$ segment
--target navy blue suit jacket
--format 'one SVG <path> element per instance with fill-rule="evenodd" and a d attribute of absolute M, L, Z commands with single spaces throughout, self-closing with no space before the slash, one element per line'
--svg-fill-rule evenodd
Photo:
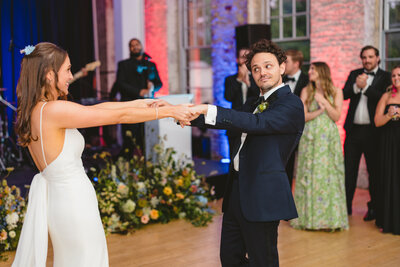
<path fill-rule="evenodd" d="M 291 92 L 290 88 L 286 85 L 273 93 L 268 99 L 270 104 L 267 110 L 258 114 L 251 114 L 255 107 L 247 107 L 248 112 L 238 111 L 217 107 L 216 125 L 210 128 L 226 129 L 243 132 L 248 134 L 239 155 L 239 189 L 241 209 L 245 218 L 250 221 L 271 221 L 297 218 L 297 212 L 285 169 L 286 164 L 293 150 L 299 142 L 305 124 L 303 104 L 300 99 Z M 224 197 L 223 212 L 228 204 L 232 179 L 231 174 L 228 180 L 227 192 Z M 191 124 L 204 126 L 204 118 L 199 118 Z M 241 142 L 238 142 L 234 156 L 238 150 Z M 233 162 L 230 167 L 233 168 Z"/>

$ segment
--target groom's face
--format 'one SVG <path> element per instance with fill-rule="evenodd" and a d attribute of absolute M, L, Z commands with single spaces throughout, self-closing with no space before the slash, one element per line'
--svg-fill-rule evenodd
<path fill-rule="evenodd" d="M 254 79 L 257 85 L 261 90 L 263 94 L 266 92 L 282 83 L 282 76 L 285 70 L 285 63 L 279 64 L 279 63 L 275 55 L 267 52 L 264 52 L 255 54 L 251 61 L 251 71 Z"/>

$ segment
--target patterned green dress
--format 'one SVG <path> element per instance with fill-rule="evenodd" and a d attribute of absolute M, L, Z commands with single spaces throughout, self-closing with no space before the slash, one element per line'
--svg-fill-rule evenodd
<path fill-rule="evenodd" d="M 306 123 L 302 137 L 299 144 L 298 157 L 298 162 L 294 197 L 299 216 L 298 218 L 291 221 L 291 225 L 297 229 L 310 229 L 314 230 L 323 229 L 348 229 L 348 218 L 346 204 L 344 180 L 344 162 L 340 138 L 337 126 L 329 117 L 326 112 Z M 314 99 L 309 108 L 310 112 L 314 111 L 319 108 L 317 103 Z"/>

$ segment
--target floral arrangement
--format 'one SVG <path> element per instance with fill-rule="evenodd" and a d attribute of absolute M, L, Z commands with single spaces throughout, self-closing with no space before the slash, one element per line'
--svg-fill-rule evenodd
<path fill-rule="evenodd" d="M 6 179 L 2 179 L 0 186 L 0 260 L 5 260 L 8 258 L 3 255 L 4 252 L 14 250 L 16 249 L 21 231 L 26 210 L 25 200 L 20 193 L 20 189 L 13 185 L 14 186 L 9 187 L 7 183 Z"/>
<path fill-rule="evenodd" d="M 114 163 L 110 154 L 106 152 L 97 153 L 93 157 L 101 163 L 96 167 L 91 167 L 88 174 L 92 178 L 98 200 L 103 225 L 106 233 L 127 233 L 148 224 L 157 222 L 166 223 L 174 219 L 186 219 L 196 226 L 203 226 L 212 220 L 213 211 L 209 208 L 207 204 L 213 192 L 205 182 L 205 178 L 197 175 L 193 167 L 193 162 L 174 158 L 175 151 L 171 148 L 164 149 L 163 144 L 158 144 L 154 149 L 158 158 L 158 162 L 145 161 L 143 156 L 134 155 L 130 160 L 120 157 Z"/>

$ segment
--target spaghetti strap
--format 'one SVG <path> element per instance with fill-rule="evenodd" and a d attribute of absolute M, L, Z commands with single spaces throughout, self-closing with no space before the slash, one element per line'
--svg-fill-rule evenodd
<path fill-rule="evenodd" d="M 48 167 L 46 160 L 44 150 L 42 134 L 42 115 L 44 106 L 48 103 L 46 101 L 42 106 L 40 112 L 40 137 L 42 153 L 44 162 L 47 168 L 47 165 Z"/>

